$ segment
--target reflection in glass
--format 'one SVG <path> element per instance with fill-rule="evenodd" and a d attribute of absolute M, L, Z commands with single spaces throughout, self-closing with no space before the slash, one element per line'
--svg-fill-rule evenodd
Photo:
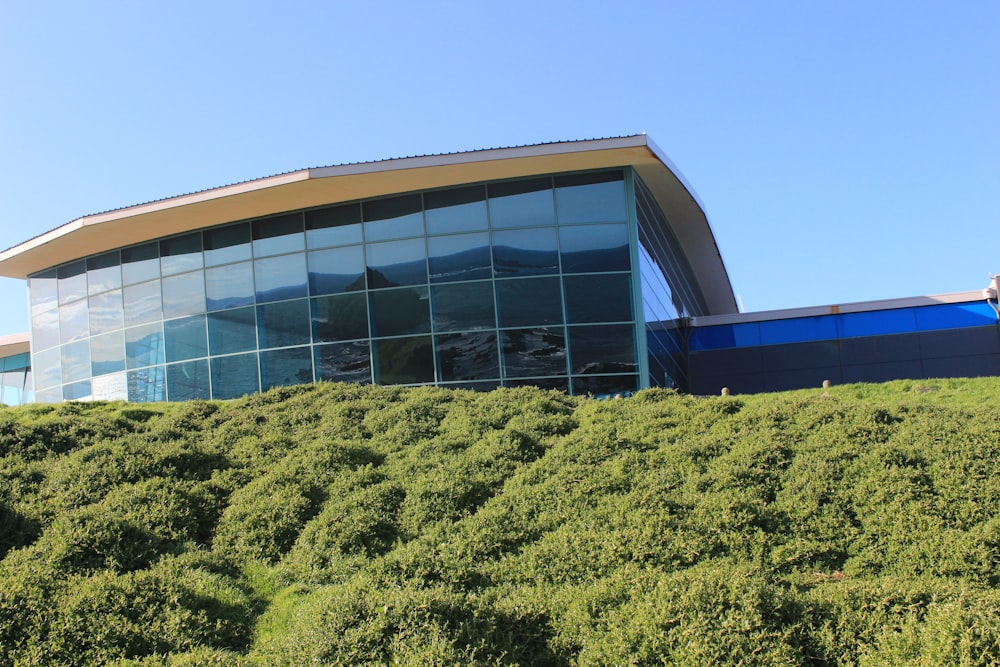
<path fill-rule="evenodd" d="M 258 355 L 254 353 L 213 358 L 210 360 L 212 395 L 212 399 L 228 399 L 259 392 L 258 369 Z"/>
<path fill-rule="evenodd" d="M 178 361 L 207 356 L 206 319 L 204 315 L 197 316 L 167 321 L 163 323 L 166 355 L 166 362 Z"/>
<path fill-rule="evenodd" d="M 379 291 L 369 293 L 372 328 L 372 336 L 394 336 L 430 332 L 430 321 L 428 287 L 413 287 Z"/>
<path fill-rule="evenodd" d="M 209 348 L 211 355 L 227 354 L 251 350 L 257 348 L 257 336 L 255 307 L 243 308 L 212 313 L 208 314 Z"/>
<path fill-rule="evenodd" d="M 439 380 L 444 381 L 471 380 L 499 377 L 499 358 L 496 332 L 488 332 L 439 335 L 435 337 L 439 374 Z"/>
<path fill-rule="evenodd" d="M 354 382 L 366 384 L 371 383 L 370 343 L 367 341 L 358 341 L 354 342 L 323 345 L 318 345 L 314 347 L 315 357 L 316 379 L 340 382 Z"/>
<path fill-rule="evenodd" d="M 308 344 L 310 340 L 310 321 L 309 302 L 305 299 L 257 306 L 258 344 L 260 349 Z"/>
<path fill-rule="evenodd" d="M 484 185 L 474 186 L 425 192 L 424 197 L 425 215 L 428 234 L 442 234 L 455 232 L 487 230 L 487 213 Z"/>
<path fill-rule="evenodd" d="M 130 326 L 159 320 L 162 314 L 160 280 L 156 280 L 140 284 L 127 286 L 123 290 L 125 325 Z"/>
<path fill-rule="evenodd" d="M 59 307 L 59 315 L 60 339 L 63 344 L 86 337 L 89 331 L 89 313 L 87 300 L 83 299 Z"/>
<path fill-rule="evenodd" d="M 254 284 L 252 264 L 248 261 L 219 267 L 206 269 L 205 273 L 206 293 L 206 303 L 208 311 L 219 310 L 252 304 L 254 300 Z"/>
<path fill-rule="evenodd" d="M 159 252 L 158 243 L 154 242 L 123 249 L 121 255 L 123 284 L 128 285 L 158 278 L 160 274 Z"/>
<path fill-rule="evenodd" d="M 561 284 L 558 277 L 537 278 L 496 281 L 497 301 L 499 312 L 500 327 L 520 327 L 563 323 Z"/>
<path fill-rule="evenodd" d="M 501 231 L 493 233 L 494 272 L 497 277 L 506 277 L 550 274 L 558 272 L 559 268 L 555 227 L 545 228 Z"/>
<path fill-rule="evenodd" d="M 637 375 L 620 375 L 618 376 L 592 376 L 576 377 L 572 378 L 573 393 L 578 396 L 585 395 L 603 396 L 617 394 L 628 395 L 637 390 Z"/>
<path fill-rule="evenodd" d="M 31 322 L 32 328 L 31 346 L 33 350 L 40 350 L 47 349 L 59 344 L 59 309 L 52 309 L 50 310 L 37 312 L 32 314 Z"/>
<path fill-rule="evenodd" d="M 125 371 L 92 377 L 91 381 L 93 398 L 97 400 L 128 400 L 127 375 Z"/>
<path fill-rule="evenodd" d="M 490 220 L 493 228 L 554 225 L 555 221 L 553 201 L 552 183 L 550 177 L 488 184 L 489 208 Z"/>
<path fill-rule="evenodd" d="M 375 381 L 380 384 L 405 384 L 434 382 L 434 354 L 430 336 L 412 337 L 373 341 L 375 364 Z"/>
<path fill-rule="evenodd" d="M 167 397 L 171 401 L 183 401 L 197 399 L 210 399 L 208 360 L 202 359 L 193 361 L 189 361 L 166 366 Z"/>
<path fill-rule="evenodd" d="M 313 382 L 312 351 L 310 347 L 299 347 L 261 352 L 260 359 L 261 387 L 263 392 L 275 386 L 287 386 Z"/>
<path fill-rule="evenodd" d="M 303 297 L 307 295 L 307 279 L 305 257 L 304 253 L 288 255 L 254 261 L 254 271 L 257 303 Z"/>
<path fill-rule="evenodd" d="M 421 194 L 414 194 L 363 202 L 364 232 L 367 242 L 418 236 L 422 236 L 424 231 Z"/>
<path fill-rule="evenodd" d="M 568 331 L 570 347 L 571 370 L 573 374 L 588 374 L 631 373 L 637 370 L 633 325 L 606 325 L 601 326 L 570 327 Z"/>
<path fill-rule="evenodd" d="M 593 275 L 567 276 L 563 278 L 564 282 L 567 313 L 568 323 L 585 323 L 605 321 L 627 321 L 632 319 L 630 274 L 612 274 L 610 275 Z"/>
<path fill-rule="evenodd" d="M 363 247 L 358 245 L 309 252 L 308 257 L 310 294 L 314 295 L 339 293 L 365 289 L 365 267 Z"/>
<path fill-rule="evenodd" d="M 241 223 L 204 231 L 203 233 L 205 266 L 213 266 L 251 259 L 251 238 L 250 227 L 248 223 Z"/>
<path fill-rule="evenodd" d="M 163 337 L 161 323 L 156 323 L 132 328 L 125 331 L 126 360 L 126 368 L 131 369 L 164 363 Z"/>
<path fill-rule="evenodd" d="M 490 278 L 492 273 L 491 256 L 488 237 L 485 233 L 435 237 L 430 237 L 427 241 L 431 282 L 446 282 Z"/>
<path fill-rule="evenodd" d="M 83 259 L 69 264 L 58 267 L 58 303 L 62 304 L 85 297 L 87 293 L 87 286 L 86 263 Z"/>
<path fill-rule="evenodd" d="M 87 259 L 87 271 L 88 291 L 90 295 L 122 287 L 122 280 L 119 251 L 115 251 Z"/>
<path fill-rule="evenodd" d="M 161 273 L 165 276 L 203 268 L 202 244 L 201 232 L 197 232 L 187 235 L 165 239 L 160 242 L 161 264 Z"/>
<path fill-rule="evenodd" d="M 630 250 L 627 225 L 623 224 L 606 225 L 598 224 L 584 226 L 562 227 L 559 232 L 562 272 L 568 273 L 626 271 L 630 270 Z"/>
<path fill-rule="evenodd" d="M 36 388 L 41 389 L 57 386 L 61 383 L 60 352 L 59 348 L 53 348 L 45 351 L 33 353 L 32 370 L 33 378 Z"/>
<path fill-rule="evenodd" d="M 496 324 L 493 299 L 493 284 L 490 280 L 480 282 L 440 285 L 433 286 L 431 290 L 434 330 L 440 332 L 494 328 Z"/>
<path fill-rule="evenodd" d="M 40 403 L 56 403 L 62 401 L 62 388 L 59 386 L 49 389 L 35 391 L 35 402 Z"/>
<path fill-rule="evenodd" d="M 370 289 L 427 283 L 426 248 L 424 238 L 402 240 L 371 244 L 367 246 L 368 284 Z"/>
<path fill-rule="evenodd" d="M 124 326 L 124 315 L 121 289 L 117 289 L 94 295 L 89 298 L 89 309 L 90 331 L 92 335 L 120 329 Z"/>
<path fill-rule="evenodd" d="M 537 328 L 501 331 L 503 354 L 505 377 L 525 377 L 551 375 L 566 375 L 566 351 L 564 331 L 562 327 L 541 327 Z"/>
<path fill-rule="evenodd" d="M 162 278 L 162 292 L 163 314 L 164 319 L 205 312 L 205 280 L 202 270 L 194 272 Z"/>
<path fill-rule="evenodd" d="M 91 397 L 91 381 L 87 380 L 63 386 L 63 400 L 89 400 Z"/>
<path fill-rule="evenodd" d="M 29 293 L 32 315 L 56 308 L 58 301 L 58 274 L 54 268 L 29 278 Z"/>
<path fill-rule="evenodd" d="M 60 348 L 61 352 L 62 382 L 67 383 L 85 379 L 90 376 L 91 367 L 90 346 L 88 340 L 81 340 L 76 342 L 64 345 Z"/>
<path fill-rule="evenodd" d="M 320 248 L 340 245 L 357 244 L 362 243 L 361 218 L 361 205 L 356 203 L 308 211 L 305 212 L 306 243 L 308 248 Z"/>
<path fill-rule="evenodd" d="M 622 172 L 603 172 L 560 176 L 555 177 L 556 195 L 556 204 L 560 223 L 586 223 L 593 222 L 626 221 L 625 185 Z"/>
<path fill-rule="evenodd" d="M 312 308 L 312 327 L 314 342 L 348 340 L 369 337 L 368 300 L 364 293 L 352 293 L 343 295 L 319 297 L 311 300 Z"/>
<path fill-rule="evenodd" d="M 127 373 L 127 381 L 128 401 L 133 402 L 152 402 L 163 401 L 166 397 L 164 371 L 163 366 L 157 366 Z"/>
<path fill-rule="evenodd" d="M 257 220 L 252 222 L 253 252 L 255 257 L 259 257 L 300 251 L 304 250 L 304 240 L 303 217 L 302 213 L 291 213 L 261 220 Z"/>
<path fill-rule="evenodd" d="M 91 338 L 91 375 L 98 376 L 125 370 L 125 353 L 124 332 L 119 330 Z"/>

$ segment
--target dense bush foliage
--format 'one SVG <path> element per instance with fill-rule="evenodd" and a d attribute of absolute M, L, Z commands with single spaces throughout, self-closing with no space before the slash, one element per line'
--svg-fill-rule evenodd
<path fill-rule="evenodd" d="M 233 402 L 136 405 L 105 403 L 0 408 L 0 665 L 292 665 L 309 664 L 656 665 L 987 665 L 1000 663 L 1000 422 L 994 408 L 1000 380 L 985 379 L 853 386 L 761 396 L 698 398 L 653 389 L 623 400 L 593 401 L 527 388 L 486 393 L 335 385 L 284 388 Z"/>

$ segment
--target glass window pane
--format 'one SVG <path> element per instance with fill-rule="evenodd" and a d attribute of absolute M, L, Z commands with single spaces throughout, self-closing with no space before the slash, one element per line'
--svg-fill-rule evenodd
<path fill-rule="evenodd" d="M 566 375 L 566 347 L 563 327 L 540 327 L 539 328 L 508 330 L 501 332 L 502 340 L 504 371 L 506 377 L 526 377 L 552 375 Z"/>
<path fill-rule="evenodd" d="M 341 245 L 358 244 L 362 243 L 361 214 L 361 205 L 357 203 L 320 209 L 305 212 L 306 243 L 308 248 L 320 248 Z"/>
<path fill-rule="evenodd" d="M 253 252 L 255 257 L 281 254 L 304 250 L 304 238 L 303 217 L 302 213 L 292 213 L 271 218 L 253 221 L 252 225 L 253 243 Z"/>
<path fill-rule="evenodd" d="M 128 389 L 127 376 L 125 372 L 119 372 L 94 377 L 91 379 L 92 391 L 92 395 L 95 400 L 128 400 Z"/>
<path fill-rule="evenodd" d="M 50 348 L 59 344 L 59 309 L 52 309 L 45 311 L 41 311 L 33 314 L 31 319 L 32 327 L 31 347 L 35 350 L 42 350 Z"/>
<path fill-rule="evenodd" d="M 166 358 L 167 362 L 184 360 L 207 356 L 206 318 L 203 314 L 197 316 L 163 322 Z"/>
<path fill-rule="evenodd" d="M 308 344 L 310 340 L 310 316 L 308 299 L 283 302 L 257 306 L 258 339 L 260 349 Z"/>
<path fill-rule="evenodd" d="M 119 372 L 125 370 L 125 351 L 124 332 L 120 330 L 91 338 L 91 375 L 96 376 Z"/>
<path fill-rule="evenodd" d="M 252 353 L 214 358 L 210 359 L 212 399 L 229 399 L 259 392 L 258 369 L 258 357 L 256 353 Z"/>
<path fill-rule="evenodd" d="M 339 382 L 353 382 L 367 384 L 371 382 L 370 345 L 368 341 L 358 341 L 354 342 L 315 346 L 315 367 L 317 380 L 325 380 Z"/>
<path fill-rule="evenodd" d="M 91 400 L 91 382 L 87 380 L 63 386 L 63 399 L 68 401 L 71 400 Z"/>
<path fill-rule="evenodd" d="M 622 172 L 605 172 L 597 173 L 560 176 L 555 177 L 556 195 L 556 205 L 560 223 L 576 223 L 622 221 L 626 221 L 626 205 L 624 181 Z"/>
<path fill-rule="evenodd" d="M 440 332 L 495 328 L 496 322 L 493 294 L 493 284 L 490 280 L 481 282 L 441 285 L 431 287 L 434 329 Z"/>
<path fill-rule="evenodd" d="M 559 231 L 561 260 L 563 273 L 627 271 L 630 269 L 630 254 L 628 228 L 626 224 L 605 225 L 594 225 L 562 227 Z"/>
<path fill-rule="evenodd" d="M 161 319 L 162 315 L 160 280 L 155 280 L 145 283 L 127 286 L 123 290 L 123 295 L 125 319 L 125 325 L 130 326 L 149 322 Z"/>
<path fill-rule="evenodd" d="M 490 222 L 493 228 L 553 225 L 555 221 L 551 178 L 546 177 L 534 179 L 488 184 Z"/>
<path fill-rule="evenodd" d="M 89 298 L 89 309 L 90 331 L 92 335 L 121 329 L 124 325 L 124 315 L 121 289 L 113 290 L 94 295 Z"/>
<path fill-rule="evenodd" d="M 586 374 L 631 373 L 636 371 L 637 367 L 634 330 L 632 325 L 607 325 L 603 326 L 569 327 L 568 331 L 570 347 L 571 370 L 573 374 Z"/>
<path fill-rule="evenodd" d="M 210 399 L 208 360 L 202 359 L 198 360 L 169 365 L 166 368 L 167 396 L 169 401 L 183 401 L 197 399 Z"/>
<path fill-rule="evenodd" d="M 166 399 L 164 370 L 163 365 L 136 371 L 132 371 L 127 374 L 127 381 L 128 401 L 133 402 L 151 402 L 162 401 Z"/>
<path fill-rule="evenodd" d="M 394 197 L 363 202 L 364 228 L 365 238 L 367 242 L 418 236 L 423 236 L 424 230 L 421 196 L 417 194 Z"/>
<path fill-rule="evenodd" d="M 209 349 L 212 355 L 228 354 L 256 349 L 257 343 L 257 336 L 255 308 L 249 307 L 212 313 L 208 315 Z"/>
<path fill-rule="evenodd" d="M 399 384 L 430 383 L 434 381 L 434 354 L 430 335 L 415 337 L 374 341 L 375 373 L 375 381 L 379 384 Z"/>
<path fill-rule="evenodd" d="M 87 286 L 86 263 L 83 259 L 58 268 L 58 302 L 62 304 L 82 298 L 87 295 Z"/>
<path fill-rule="evenodd" d="M 251 262 L 243 262 L 214 268 L 206 269 L 205 273 L 206 289 L 206 305 L 208 311 L 221 310 L 250 304 L 254 303 L 254 285 L 253 268 Z"/>
<path fill-rule="evenodd" d="M 430 278 L 432 282 L 446 282 L 487 278 L 492 276 L 491 255 L 487 233 L 479 233 L 427 238 Z"/>
<path fill-rule="evenodd" d="M 200 231 L 187 235 L 165 239 L 160 242 L 161 264 L 161 271 L 164 276 L 203 268 L 202 243 L 202 237 Z"/>
<path fill-rule="evenodd" d="M 759 323 L 761 345 L 779 344 L 832 339 L 837 338 L 837 317 L 833 315 L 826 316 L 793 318 L 795 319 L 763 321 Z"/>
<path fill-rule="evenodd" d="M 89 312 L 87 300 L 83 299 L 59 307 L 60 331 L 60 342 L 66 343 L 86 337 L 89 333 Z"/>
<path fill-rule="evenodd" d="M 428 234 L 441 234 L 454 232 L 487 230 L 487 211 L 485 197 L 485 187 L 481 185 L 474 186 L 426 192 L 424 194 L 425 215 Z"/>
<path fill-rule="evenodd" d="M 576 377 L 572 379 L 573 393 L 578 396 L 588 395 L 599 396 L 605 396 L 621 394 L 626 396 L 637 390 L 637 375 L 621 375 L 619 376 L 592 376 Z"/>
<path fill-rule="evenodd" d="M 307 279 L 305 253 L 300 253 L 254 261 L 254 271 L 257 302 L 266 302 L 303 297 L 307 295 Z"/>
<path fill-rule="evenodd" d="M 414 287 L 379 291 L 369 293 L 372 328 L 372 336 L 393 336 L 429 332 L 430 326 L 428 287 Z"/>
<path fill-rule="evenodd" d="M 365 338 L 369 337 L 368 299 L 364 293 L 353 293 L 341 295 L 321 297 L 312 299 L 312 328 L 314 341 L 333 341 Z"/>
<path fill-rule="evenodd" d="M 520 327 L 563 323 L 562 297 L 560 281 L 558 277 L 537 278 L 496 281 L 497 301 L 499 312 L 500 327 Z"/>
<path fill-rule="evenodd" d="M 402 240 L 371 244 L 367 246 L 368 284 L 370 289 L 427 283 L 426 247 L 424 238 Z"/>
<path fill-rule="evenodd" d="M 241 223 L 204 231 L 203 236 L 205 264 L 209 266 L 224 264 L 251 259 L 251 236 L 249 223 Z"/>
<path fill-rule="evenodd" d="M 549 274 L 557 273 L 559 269 L 556 234 L 555 228 L 539 228 L 493 232 L 494 274 L 498 277 L 506 277 Z"/>
<path fill-rule="evenodd" d="M 194 272 L 162 278 L 163 317 L 166 319 L 205 312 L 205 278 L 202 270 Z"/>
<path fill-rule="evenodd" d="M 899 333 L 907 333 L 916 331 L 916 320 L 915 309 L 911 308 L 842 314 L 838 319 L 838 336 L 842 338 L 881 335 Z"/>
<path fill-rule="evenodd" d="M 310 347 L 300 347 L 260 352 L 260 367 L 262 391 L 278 386 L 286 386 L 298 384 L 309 383 L 313 382 L 312 351 Z"/>
<path fill-rule="evenodd" d="M 34 385 L 39 389 L 45 389 L 61 385 L 60 348 L 52 348 L 43 352 L 37 352 L 33 354 L 33 363 L 32 370 Z"/>
<path fill-rule="evenodd" d="M 88 293 L 92 295 L 109 290 L 120 288 L 122 284 L 122 280 L 119 251 L 115 251 L 87 259 L 88 287 Z"/>
<path fill-rule="evenodd" d="M 89 340 L 82 340 L 65 345 L 60 348 L 61 354 L 62 379 L 64 383 L 79 381 L 90 377 L 91 363 Z"/>
<path fill-rule="evenodd" d="M 158 278 L 160 274 L 159 257 L 159 250 L 157 241 L 141 245 L 123 249 L 121 255 L 123 284 L 128 285 Z"/>
<path fill-rule="evenodd" d="M 309 252 L 308 257 L 310 294 L 315 295 L 340 293 L 365 289 L 365 264 L 363 246 L 356 245 Z"/>
<path fill-rule="evenodd" d="M 438 335 L 435 338 L 440 381 L 476 380 L 499 377 L 499 357 L 496 331 L 488 332 Z"/>
<path fill-rule="evenodd" d="M 569 323 L 611 322 L 632 320 L 631 287 L 631 274 L 615 274 L 613 275 L 588 275 L 564 277 L 567 318 Z"/>
<path fill-rule="evenodd" d="M 54 309 L 58 302 L 58 272 L 53 269 L 31 277 L 28 282 L 31 307 L 32 314 Z"/>
<path fill-rule="evenodd" d="M 132 369 L 164 363 L 164 356 L 162 326 L 159 322 L 125 330 L 126 361 L 126 368 Z"/>

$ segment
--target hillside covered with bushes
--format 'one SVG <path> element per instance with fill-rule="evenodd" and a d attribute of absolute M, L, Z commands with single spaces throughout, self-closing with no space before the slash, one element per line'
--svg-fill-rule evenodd
<path fill-rule="evenodd" d="M 227 403 L 42 405 L 0 409 L 0 665 L 273 665 L 340 664 L 615 665 L 983 665 L 1000 663 L 1000 381 L 991 379 L 847 386 L 771 395 L 698 398 L 653 389 L 622 400 L 594 401 L 526 388 L 488 393 L 334 385 L 287 388 Z"/>

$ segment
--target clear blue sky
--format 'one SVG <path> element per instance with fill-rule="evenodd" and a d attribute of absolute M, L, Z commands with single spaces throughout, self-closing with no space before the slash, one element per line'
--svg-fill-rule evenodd
<path fill-rule="evenodd" d="M 5 248 L 87 214 L 295 169 L 408 155 L 647 132 L 681 170 L 705 204 L 735 289 L 748 311 L 980 289 L 1000 264 L 1000 2 L 627 2 L 254 2 L 4 2 L 0 24 L 0 247 Z M 26 288 L 21 281 L 0 278 L 0 335 L 27 330 Z"/>

